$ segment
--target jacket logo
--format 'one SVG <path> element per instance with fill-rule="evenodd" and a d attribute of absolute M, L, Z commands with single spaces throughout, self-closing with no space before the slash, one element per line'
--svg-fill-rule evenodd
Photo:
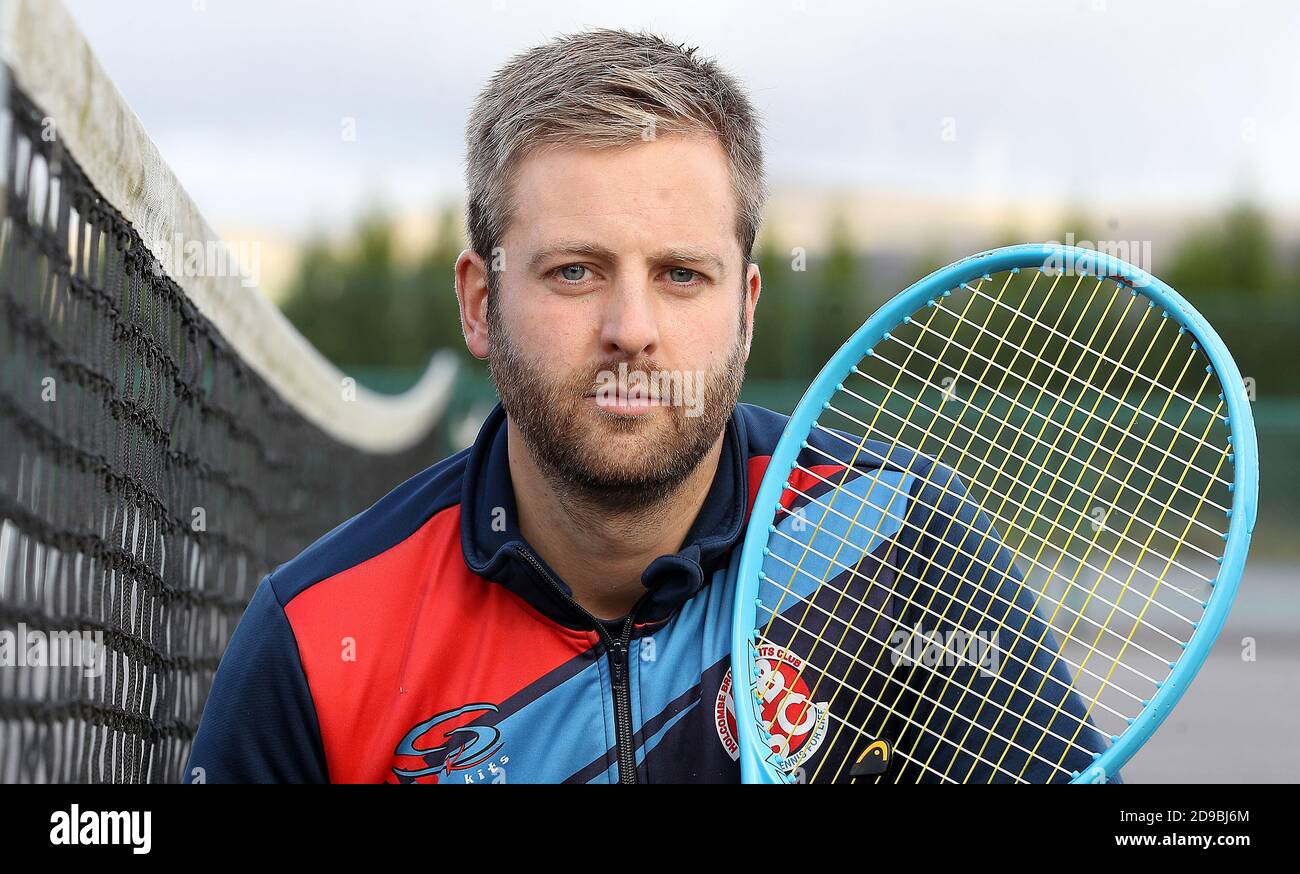
<path fill-rule="evenodd" d="M 470 770 L 490 759 L 503 745 L 500 731 L 496 727 L 467 724 L 448 727 L 447 723 L 470 714 L 497 712 L 498 708 L 490 703 L 474 703 L 440 713 L 414 726 L 401 740 L 394 751 L 396 757 L 419 759 L 420 765 L 392 768 L 399 782 L 438 782 L 440 778 L 450 777 L 454 772 Z"/>
<path fill-rule="evenodd" d="M 788 772 L 793 772 L 815 754 L 823 742 L 828 729 L 829 707 L 827 703 L 814 703 L 810 700 L 812 693 L 805 680 L 803 659 L 786 648 L 763 643 L 758 649 L 756 664 L 760 674 L 756 687 L 764 692 L 756 704 L 760 717 L 772 736 L 772 752 L 780 758 L 779 767 Z M 714 708 L 714 723 L 722 745 L 733 760 L 739 758 L 733 694 L 733 674 L 729 667 L 721 684 Z"/>

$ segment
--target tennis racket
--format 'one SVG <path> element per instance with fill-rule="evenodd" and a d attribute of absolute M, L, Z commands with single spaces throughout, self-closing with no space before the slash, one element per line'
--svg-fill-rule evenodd
<path fill-rule="evenodd" d="M 742 779 L 747 782 L 1099 782 L 1110 781 L 1174 708 L 1205 659 L 1225 620 L 1242 573 L 1255 516 L 1258 472 L 1255 433 L 1245 386 L 1235 363 L 1209 324 L 1176 292 L 1146 272 L 1105 253 L 1049 244 L 996 248 L 944 267 L 894 297 L 845 343 L 814 380 L 789 420 L 760 485 L 739 562 L 733 632 L 734 706 Z"/>

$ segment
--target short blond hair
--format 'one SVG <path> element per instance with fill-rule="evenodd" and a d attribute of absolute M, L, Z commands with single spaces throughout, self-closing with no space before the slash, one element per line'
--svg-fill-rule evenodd
<path fill-rule="evenodd" d="M 598 28 L 556 38 L 514 57 L 494 75 L 475 101 L 466 129 L 467 230 L 471 247 L 489 261 L 513 218 L 511 196 L 517 169 L 524 156 L 541 145 L 609 148 L 672 133 L 706 133 L 717 138 L 728 158 L 737 211 L 735 230 L 745 262 L 750 262 L 767 194 L 759 117 L 738 82 L 710 59 L 696 56 L 697 50 L 645 32 Z"/>

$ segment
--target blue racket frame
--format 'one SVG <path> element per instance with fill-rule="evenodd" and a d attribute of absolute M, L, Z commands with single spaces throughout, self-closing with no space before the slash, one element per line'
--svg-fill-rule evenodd
<path fill-rule="evenodd" d="M 1200 669 L 1224 623 L 1240 582 L 1255 521 L 1258 487 L 1258 461 L 1255 429 L 1242 376 L 1223 342 L 1203 317 L 1178 293 L 1148 272 L 1106 253 L 1049 243 L 1010 246 L 978 253 L 940 269 L 901 292 L 882 307 L 849 338 L 815 378 L 796 407 L 775 450 L 757 494 L 751 520 L 773 520 L 787 480 L 808 433 L 846 375 L 889 332 L 928 303 L 972 280 L 1011 269 L 1040 269 L 1050 265 L 1068 265 L 1076 273 L 1115 279 L 1148 299 L 1189 331 L 1204 351 L 1224 390 L 1233 461 L 1231 522 L 1213 592 L 1188 644 L 1155 694 L 1122 735 L 1112 737 L 1110 746 L 1085 770 L 1074 775 L 1072 783 L 1099 783 L 1117 772 L 1168 716 Z M 778 770 L 757 730 L 753 702 L 754 679 L 748 651 L 754 642 L 758 585 L 770 528 L 762 524 L 750 524 L 744 540 L 738 574 L 732 639 L 733 693 L 743 783 L 785 783 L 793 779 Z"/>

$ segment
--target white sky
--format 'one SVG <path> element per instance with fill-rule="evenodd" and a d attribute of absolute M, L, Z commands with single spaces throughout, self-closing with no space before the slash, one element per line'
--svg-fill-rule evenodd
<path fill-rule="evenodd" d="M 645 27 L 716 57 L 747 83 L 767 122 L 770 176 L 780 190 L 806 183 L 970 201 L 1026 198 L 1170 208 L 1207 206 L 1246 192 L 1290 218 L 1300 205 L 1300 3 L 1079 0 L 1044 2 L 726 2 L 498 0 L 446 3 L 381 0 L 65 0 L 98 56 L 202 211 L 215 223 L 263 226 L 291 236 L 347 224 L 376 196 L 390 208 L 417 209 L 461 192 L 463 123 L 469 106 L 486 79 L 509 56 L 550 37 L 591 25 Z M 344 118 L 356 118 L 357 141 L 340 136 Z M 941 137 L 945 118 L 955 120 L 956 141 Z"/>

